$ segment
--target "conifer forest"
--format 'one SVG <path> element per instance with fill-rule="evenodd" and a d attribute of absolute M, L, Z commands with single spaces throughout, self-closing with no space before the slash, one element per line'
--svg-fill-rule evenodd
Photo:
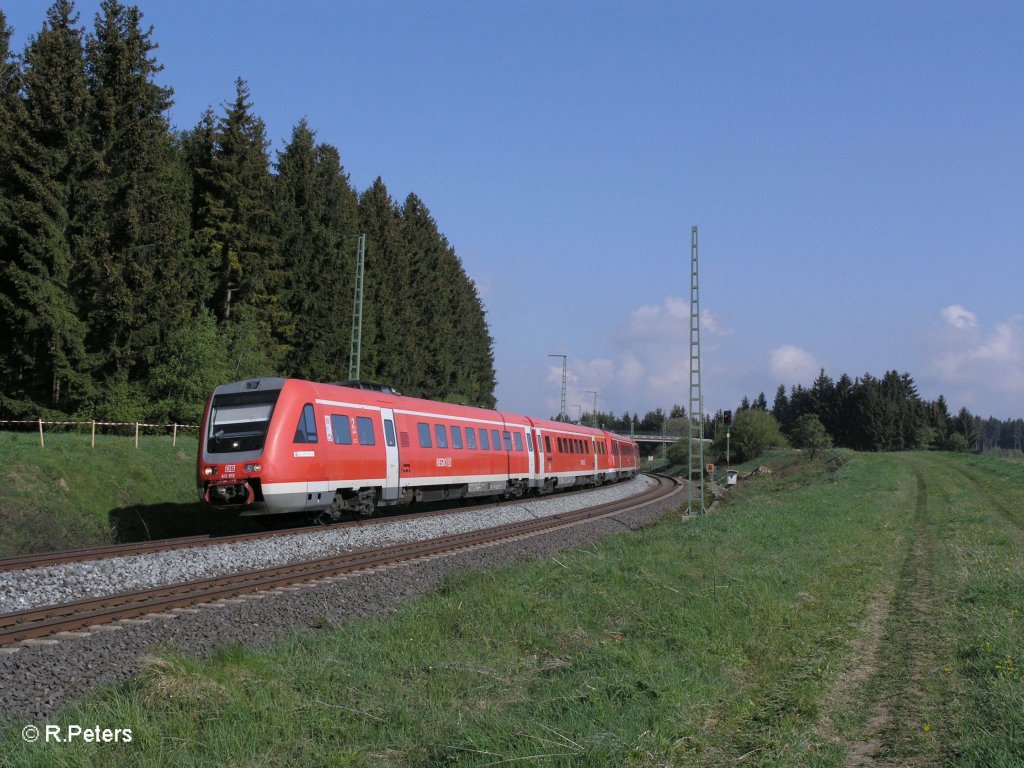
<path fill-rule="evenodd" d="M 495 380 L 492 343 L 478 291 L 423 201 L 414 193 L 396 202 L 380 178 L 362 192 L 352 186 L 337 148 L 318 142 L 314 127 L 299 119 L 282 151 L 273 152 L 245 81 L 239 78 L 219 110 L 208 109 L 190 129 L 175 128 L 166 116 L 175 94 L 154 80 L 160 70 L 153 33 L 137 7 L 106 0 L 94 20 L 81 20 L 72 0 L 56 0 L 22 51 L 11 51 L 12 31 L 0 13 L 0 418 L 70 415 L 131 421 L 196 422 L 209 392 L 220 383 L 262 374 L 330 381 L 348 377 L 357 241 L 353 234 L 366 233 L 361 379 L 393 385 L 405 394 L 493 407 Z"/>

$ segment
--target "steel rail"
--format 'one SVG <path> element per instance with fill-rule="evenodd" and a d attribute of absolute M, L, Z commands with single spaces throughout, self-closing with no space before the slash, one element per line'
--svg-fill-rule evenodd
<path fill-rule="evenodd" d="M 4 645 L 102 624 L 287 586 L 463 550 L 501 541 L 506 541 L 613 515 L 665 498 L 678 491 L 680 486 L 671 478 L 656 475 L 659 485 L 640 495 L 580 510 L 416 542 L 411 542 L 389 547 L 363 550 L 311 561 L 165 586 L 0 615 L 0 645 Z"/>
<path fill-rule="evenodd" d="M 457 512 L 463 509 L 486 509 L 506 503 L 519 503 L 525 499 L 519 498 L 482 506 L 468 507 L 450 507 L 398 514 L 384 514 L 370 518 L 333 523 L 326 526 L 309 525 L 291 528 L 235 534 L 217 535 L 206 534 L 109 545 L 15 556 L 0 558 L 0 572 L 32 569 L 70 563 L 132 556 L 195 547 L 202 547 L 326 531 L 331 531 L 410 519 L 422 519 Z M 575 495 L 599 489 L 588 487 L 560 492 L 559 496 Z"/>

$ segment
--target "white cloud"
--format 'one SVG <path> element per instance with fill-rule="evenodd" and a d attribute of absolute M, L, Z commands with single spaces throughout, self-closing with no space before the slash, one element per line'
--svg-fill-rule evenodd
<path fill-rule="evenodd" d="M 618 373 L 618 377 L 623 386 L 627 388 L 633 388 L 640 384 L 646 375 L 647 367 L 633 354 L 627 351 L 622 360 Z"/>
<path fill-rule="evenodd" d="M 645 304 L 631 311 L 611 339 L 612 353 L 592 360 L 569 358 L 567 380 L 567 411 L 573 419 L 578 414 L 574 404 L 581 404 L 584 415 L 593 409 L 593 396 L 584 390 L 598 390 L 598 410 L 605 412 L 612 410 L 619 415 L 624 409 L 645 411 L 657 407 L 667 409 L 676 403 L 688 408 L 690 365 L 690 305 L 688 300 L 669 295 L 659 304 Z M 708 308 L 701 311 L 701 336 L 706 373 L 708 369 L 708 353 L 714 353 L 717 341 L 730 334 L 719 317 Z M 556 391 L 561 386 L 561 361 L 553 361 L 546 378 Z M 550 414 L 557 412 L 558 400 L 548 396 Z"/>
<path fill-rule="evenodd" d="M 727 336 L 729 332 L 722 328 L 716 316 L 708 309 L 701 310 L 700 321 L 700 325 L 701 333 L 713 336 Z"/>
<path fill-rule="evenodd" d="M 983 415 L 1019 416 L 1024 406 L 1024 316 L 1016 315 L 990 329 L 983 327 L 974 313 L 958 305 L 940 310 L 945 323 L 937 327 L 931 340 L 932 353 L 927 375 L 934 380 L 935 388 L 944 392 L 951 403 L 961 403 Z"/>
<path fill-rule="evenodd" d="M 941 313 L 947 324 L 955 328 L 961 329 L 978 327 L 977 315 L 961 305 L 956 304 L 944 308 Z"/>
<path fill-rule="evenodd" d="M 797 346 L 786 344 L 770 351 L 770 368 L 776 380 L 790 384 L 807 384 L 815 379 L 822 367 L 815 357 L 809 352 Z"/>
<path fill-rule="evenodd" d="M 689 302 L 676 297 L 667 297 L 661 306 L 644 305 L 634 310 L 620 336 L 631 340 L 648 339 L 668 340 L 689 338 Z"/>

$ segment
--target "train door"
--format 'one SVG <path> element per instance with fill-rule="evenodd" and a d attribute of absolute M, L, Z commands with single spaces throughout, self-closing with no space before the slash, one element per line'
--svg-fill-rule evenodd
<path fill-rule="evenodd" d="M 531 487 L 536 485 L 537 476 L 537 468 L 539 465 L 537 462 L 538 456 L 534 448 L 537 443 L 535 436 L 535 431 L 532 427 L 528 426 L 525 432 L 525 436 L 527 444 L 529 482 Z"/>
<path fill-rule="evenodd" d="M 383 501 L 393 501 L 398 499 L 400 495 L 399 478 L 399 450 L 397 441 L 394 414 L 393 409 L 381 408 L 385 441 L 386 465 L 386 480 L 383 490 Z"/>
<path fill-rule="evenodd" d="M 542 485 L 546 466 L 546 459 L 543 442 L 543 438 L 538 428 L 532 428 L 531 430 L 534 443 L 536 447 L 535 457 L 536 459 L 536 477 L 538 481 L 538 485 Z"/>

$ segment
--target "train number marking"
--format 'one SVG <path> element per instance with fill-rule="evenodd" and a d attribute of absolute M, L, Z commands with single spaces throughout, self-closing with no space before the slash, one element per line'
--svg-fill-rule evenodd
<path fill-rule="evenodd" d="M 304 458 L 315 457 L 315 451 L 293 451 L 293 457 L 298 458 Z"/>
<path fill-rule="evenodd" d="M 452 459 L 449 455 L 449 457 L 438 457 L 436 460 L 436 467 L 441 468 L 452 468 Z"/>

